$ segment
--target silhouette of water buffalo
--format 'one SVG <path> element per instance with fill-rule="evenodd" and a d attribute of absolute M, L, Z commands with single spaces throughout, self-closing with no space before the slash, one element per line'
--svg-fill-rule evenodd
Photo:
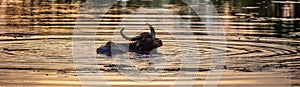
<path fill-rule="evenodd" d="M 125 39 L 131 41 L 135 41 L 132 43 L 123 43 L 107 42 L 106 45 L 102 46 L 97 49 L 97 54 L 107 54 L 105 55 L 110 56 L 112 55 L 112 52 L 113 50 L 115 54 L 119 54 L 127 52 L 134 52 L 138 54 L 144 54 L 149 55 L 151 53 L 156 52 L 156 48 L 160 47 L 163 45 L 162 41 L 158 38 L 156 38 L 156 35 L 155 30 L 152 25 L 151 25 L 147 23 L 148 27 L 149 26 L 151 33 L 147 32 L 144 32 L 140 34 L 139 35 L 134 37 L 130 37 L 126 36 L 123 32 L 125 29 L 126 28 L 122 28 L 120 32 L 121 36 Z"/>

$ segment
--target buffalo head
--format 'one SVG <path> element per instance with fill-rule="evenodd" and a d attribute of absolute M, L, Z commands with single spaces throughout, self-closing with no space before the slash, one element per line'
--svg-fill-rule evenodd
<path fill-rule="evenodd" d="M 139 35 L 134 37 L 130 37 L 126 36 L 123 32 L 125 29 L 126 28 L 122 28 L 120 32 L 121 36 L 125 39 L 131 41 L 135 41 L 134 43 L 130 43 L 129 46 L 129 51 L 138 53 L 139 54 L 149 54 L 152 50 L 152 52 L 156 52 L 155 49 L 163 45 L 162 41 L 158 38 L 156 38 L 156 35 L 155 30 L 152 25 L 151 25 L 147 23 L 147 25 L 148 25 L 150 29 L 150 33 L 148 32 L 144 32 L 140 34 Z"/>

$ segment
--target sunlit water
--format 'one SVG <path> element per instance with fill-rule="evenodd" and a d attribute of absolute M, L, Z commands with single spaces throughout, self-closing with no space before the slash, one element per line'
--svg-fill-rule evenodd
<path fill-rule="evenodd" d="M 220 16 L 213 16 L 201 15 L 201 17 L 197 17 L 190 8 L 181 5 L 162 2 L 149 7 L 147 3 L 141 3 L 139 6 L 131 4 L 127 4 L 120 6 L 116 5 L 112 8 L 100 20 L 98 16 L 103 15 L 105 9 L 97 8 L 86 9 L 84 14 L 88 14 L 81 21 L 93 19 L 99 22 L 79 22 L 86 24 L 96 24 L 97 31 L 95 36 L 92 35 L 87 37 L 95 37 L 95 48 L 90 50 L 96 53 L 96 48 L 102 45 L 109 41 L 117 41 L 125 43 L 130 43 L 121 39 L 118 33 L 121 27 L 128 29 L 124 32 L 130 36 L 136 35 L 141 32 L 147 32 L 149 31 L 145 23 L 150 23 L 155 27 L 158 38 L 162 39 L 164 45 L 158 49 L 159 54 L 150 60 L 146 57 L 131 56 L 128 58 L 133 64 L 121 65 L 133 70 L 138 70 L 142 71 L 152 68 L 153 61 L 160 61 L 153 64 L 163 62 L 165 63 L 154 65 L 159 68 L 157 72 L 148 74 L 155 76 L 158 71 L 161 74 L 150 83 L 141 83 L 130 80 L 125 76 L 121 76 L 115 66 L 119 64 L 108 56 L 97 54 L 96 56 L 98 64 L 93 66 L 98 66 L 100 71 L 109 84 L 115 86 L 165 86 L 172 85 L 176 77 L 179 73 L 179 68 L 188 73 L 194 73 L 193 69 L 198 68 L 195 85 L 203 85 L 211 65 L 211 51 L 215 49 L 223 49 L 211 45 L 211 40 L 217 39 L 211 37 L 205 27 L 205 24 L 211 24 L 214 29 L 220 29 L 223 25 L 226 37 L 226 66 L 220 83 L 220 87 L 231 87 L 235 86 L 242 87 L 280 87 L 299 86 L 299 58 L 300 51 L 299 28 L 299 19 L 295 18 L 261 17 L 252 17 L 247 10 L 235 12 L 238 7 L 230 6 L 236 3 L 224 1 L 220 3 L 215 1 L 215 4 Z M 37 2 L 32 3 L 28 0 L 24 3 L 20 0 L 15 0 L 11 1 L 1 1 L 0 52 L 0 86 L 47 86 L 51 87 L 58 86 L 81 86 L 77 76 L 72 57 L 72 45 L 73 31 L 80 8 L 83 4 L 74 0 L 71 4 L 66 3 L 48 2 Z M 188 56 L 182 56 L 182 49 L 178 42 L 193 42 L 197 43 L 197 47 L 191 48 L 191 52 L 200 52 L 190 56 L 197 57 L 201 57 L 201 63 L 195 66 L 185 67 L 179 67 L 183 63 L 179 60 Z M 194 35 L 186 35 L 186 33 L 179 30 L 187 27 L 191 28 Z M 200 20 L 215 19 L 217 18 L 221 19 L 223 23 L 213 22 L 204 22 Z M 94 78 L 90 76 L 90 85 L 97 85 Z M 199 9 L 205 4 L 197 1 Z M 182 85 L 186 85 L 183 79 Z M 186 25 L 183 27 L 177 26 L 179 25 Z M 89 28 L 87 30 L 83 32 L 89 32 Z"/>

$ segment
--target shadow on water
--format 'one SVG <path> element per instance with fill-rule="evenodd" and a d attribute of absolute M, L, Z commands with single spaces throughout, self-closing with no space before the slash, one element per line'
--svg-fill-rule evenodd
<path fill-rule="evenodd" d="M 286 21 L 282 21 L 280 20 L 278 21 L 273 22 L 277 24 L 274 25 L 275 31 L 276 34 L 277 32 L 277 36 L 280 37 L 291 38 L 296 39 L 300 38 L 299 31 L 300 33 L 300 26 L 299 28 L 300 20 Z"/>

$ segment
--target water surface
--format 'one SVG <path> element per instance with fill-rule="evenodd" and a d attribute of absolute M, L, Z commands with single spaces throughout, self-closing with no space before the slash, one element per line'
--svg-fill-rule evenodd
<path fill-rule="evenodd" d="M 86 14 L 78 23 L 85 24 L 87 29 L 82 32 L 92 32 L 86 26 L 92 24 L 98 26 L 91 26 L 97 28 L 96 36 L 81 35 L 88 37 L 95 37 L 95 48 L 91 51 L 95 52 L 96 48 L 117 37 L 120 42 L 129 43 L 118 36 L 118 32 L 121 27 L 125 27 L 127 35 L 134 36 L 141 32 L 148 32 L 147 27 L 144 23 L 151 23 L 156 29 L 157 37 L 162 39 L 164 45 L 157 50 L 163 55 L 152 59 L 161 62 L 166 61 L 164 69 L 157 69 L 161 74 L 150 83 L 142 83 L 133 81 L 120 74 L 116 68 L 117 62 L 110 57 L 103 55 L 96 55 L 98 64 L 91 66 L 97 66 L 109 85 L 117 86 L 154 86 L 163 87 L 172 85 L 178 74 L 180 68 L 187 73 L 195 73 L 193 69 L 198 68 L 195 85 L 201 86 L 205 83 L 206 75 L 210 72 L 211 60 L 211 51 L 215 49 L 223 49 L 211 45 L 211 40 L 217 39 L 210 36 L 204 24 L 214 25 L 209 29 L 220 29 L 223 25 L 226 37 L 226 66 L 219 86 L 222 87 L 286 87 L 299 86 L 299 55 L 300 49 L 299 14 L 297 10 L 293 13 L 289 10 L 271 9 L 288 2 L 272 2 L 272 0 L 263 1 L 257 0 L 252 2 L 248 1 L 243 2 L 238 0 L 224 1 L 212 0 L 220 16 L 211 16 L 200 14 L 196 15 L 190 7 L 178 0 L 154 0 L 146 1 L 130 0 L 127 2 L 119 2 L 109 9 L 93 8 L 85 9 L 82 14 Z M 59 86 L 63 87 L 68 86 L 72 87 L 81 85 L 77 76 L 72 57 L 72 47 L 73 29 L 78 22 L 77 18 L 80 12 L 80 8 L 85 5 L 85 1 L 75 0 L 68 1 L 58 0 L 56 1 L 52 0 L 16 0 L 8 1 L 2 0 L 0 10 L 1 25 L 0 36 L 0 86 L 48 86 L 50 87 Z M 179 67 L 182 63 L 180 59 L 188 57 L 179 55 L 182 51 L 178 42 L 196 42 L 198 48 L 191 48 L 191 51 L 199 52 L 199 54 L 190 56 L 197 57 L 201 57 L 201 63 L 194 66 L 186 67 Z M 129 58 L 132 63 L 128 69 L 144 71 L 143 70 L 151 69 L 152 62 L 147 58 L 139 58 L 134 55 Z M 195 4 L 191 5 L 204 10 L 207 3 L 195 0 L 190 0 Z M 90 82 L 89 85 L 98 85 L 93 76 L 87 76 Z M 207 19 L 218 19 L 223 20 L 221 24 L 217 22 L 203 22 Z M 187 27 L 192 30 L 194 36 L 188 35 L 183 31 Z M 179 84 L 184 86 L 186 80 L 182 80 Z M 298 4 L 295 4 L 293 9 L 297 9 Z M 104 3 L 98 2 L 92 2 L 100 5 Z M 157 76 L 155 72 L 149 75 Z M 164 65 L 157 64 L 156 68 Z M 179 38 L 173 37 L 178 35 Z M 187 79 L 191 77 L 186 76 Z M 262 8 L 266 7 L 270 9 Z"/>

